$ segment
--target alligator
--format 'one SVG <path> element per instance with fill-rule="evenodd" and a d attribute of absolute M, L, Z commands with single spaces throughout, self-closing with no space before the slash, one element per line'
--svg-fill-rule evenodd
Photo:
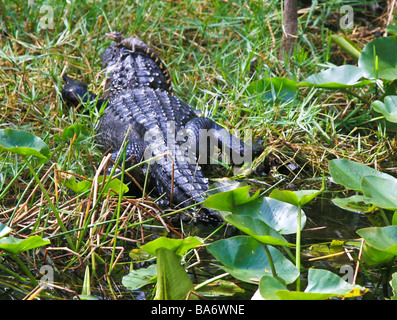
<path fill-rule="evenodd" d="M 208 179 L 204 176 L 201 166 L 211 161 L 219 148 L 229 155 L 230 160 L 236 159 L 251 160 L 253 148 L 231 134 L 225 129 L 209 118 L 198 116 L 192 107 L 177 97 L 173 91 L 170 75 L 163 61 L 148 45 L 138 38 L 126 38 L 118 32 L 112 32 L 105 35 L 114 42 L 102 53 L 102 67 L 106 69 L 107 76 L 103 98 L 98 100 L 96 94 L 89 92 L 86 83 L 64 76 L 66 83 L 61 91 L 64 100 L 75 105 L 83 102 L 97 100 L 101 104 L 107 104 L 96 129 L 97 135 L 96 141 L 102 153 L 111 152 L 113 162 L 119 157 L 126 141 L 125 154 L 126 166 L 131 166 L 146 159 L 140 170 L 134 172 L 141 180 L 147 175 L 151 184 L 168 206 L 175 208 L 189 207 L 205 200 L 209 185 Z M 206 224 L 215 224 L 222 221 L 217 212 L 201 206 L 199 211 L 193 215 L 193 221 Z M 182 216 L 186 218 L 186 212 Z"/>

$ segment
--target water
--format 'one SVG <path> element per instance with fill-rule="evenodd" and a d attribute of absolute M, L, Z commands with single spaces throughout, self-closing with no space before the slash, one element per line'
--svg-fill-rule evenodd
<path fill-rule="evenodd" d="M 302 234 L 302 265 L 307 268 L 313 267 L 327 269 L 341 276 L 346 276 L 346 270 L 354 270 L 355 262 L 350 259 L 349 255 L 344 253 L 331 258 L 315 260 L 311 259 L 333 252 L 335 248 L 330 243 L 335 240 L 339 240 L 348 249 L 352 251 L 351 257 L 357 257 L 358 248 L 349 248 L 348 241 L 357 241 L 359 237 L 355 231 L 361 228 L 373 226 L 376 221 L 380 220 L 377 214 L 364 214 L 345 211 L 334 205 L 331 200 L 336 194 L 329 192 L 322 195 L 303 207 L 307 220 L 306 224 Z M 124 261 L 126 262 L 112 279 L 112 291 L 108 286 L 108 282 L 92 277 L 92 294 L 101 299 L 128 299 L 141 300 L 146 299 L 153 294 L 153 287 L 147 287 L 143 290 L 132 292 L 128 291 L 121 283 L 122 276 L 127 274 L 129 266 L 127 262 L 130 261 L 126 253 Z M 54 296 L 63 299 L 76 299 L 76 295 L 81 293 L 85 269 L 84 266 L 76 270 L 57 274 L 56 283 L 68 288 L 72 291 L 57 290 Z M 209 255 L 205 248 L 200 248 L 199 252 L 201 263 L 190 273 L 193 283 L 198 284 L 224 271 L 213 265 L 220 264 Z M 29 291 L 33 289 L 25 284 L 18 283 L 0 271 L 0 300 L 23 299 Z M 369 271 L 371 275 L 370 279 L 361 269 L 356 283 L 370 288 L 371 292 L 366 297 L 378 297 L 381 290 L 376 288 L 380 275 L 375 272 Z M 231 297 L 225 296 L 219 299 L 250 299 L 257 287 L 256 285 L 242 283 L 231 278 L 223 278 L 237 283 L 245 291 Z M 187 226 L 184 230 L 188 235 L 196 235 L 203 238 L 212 233 L 213 228 Z M 210 238 L 215 240 L 240 234 L 240 231 L 232 227 L 227 227 Z M 98 269 L 98 274 L 106 274 L 106 268 L 101 265 Z M 291 242 L 295 242 L 294 235 L 287 239 Z M 302 278 L 302 288 L 305 288 L 305 279 Z M 342 247 L 338 249 L 343 252 Z"/>

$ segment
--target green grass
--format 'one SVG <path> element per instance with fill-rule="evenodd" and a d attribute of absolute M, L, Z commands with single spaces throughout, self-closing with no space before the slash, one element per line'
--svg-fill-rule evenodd
<path fill-rule="evenodd" d="M 99 116 L 99 110 L 85 106 L 74 109 L 63 104 L 60 95 L 63 72 L 88 83 L 91 90 L 100 95 L 103 91 L 105 75 L 101 68 L 100 54 L 110 43 L 104 33 L 116 30 L 127 36 L 136 36 L 150 44 L 168 66 L 176 93 L 180 98 L 229 129 L 252 129 L 254 137 L 263 138 L 265 149 L 261 160 L 271 153 L 285 160 L 294 159 L 304 167 L 291 181 L 320 177 L 327 168 L 328 160 L 341 156 L 369 163 L 380 163 L 395 151 L 395 142 L 372 122 L 373 117 L 368 106 L 353 97 L 338 93 L 331 93 L 318 90 L 301 89 L 295 102 L 273 102 L 247 93 L 246 88 L 251 81 L 266 77 L 284 77 L 298 81 L 339 60 L 328 50 L 330 30 L 326 26 L 332 12 L 337 12 L 339 7 L 336 1 L 324 1 L 300 15 L 300 34 L 294 54 L 287 60 L 279 59 L 279 52 L 282 34 L 281 23 L 282 14 L 279 1 L 123 1 L 75 1 L 59 3 L 55 1 L 32 1 L 32 6 L 20 1 L 0 2 L 0 128 L 17 128 L 29 131 L 42 138 L 50 147 L 53 154 L 51 161 L 42 167 L 35 166 L 41 178 L 48 170 L 45 185 L 60 212 L 78 249 L 74 254 L 67 253 L 70 259 L 62 268 L 68 269 L 90 262 L 94 267 L 98 261 L 91 252 L 106 252 L 116 246 L 115 235 L 132 239 L 132 246 L 144 237 L 142 225 L 155 219 L 147 213 L 148 207 L 137 200 L 120 202 L 117 196 L 109 201 L 94 199 L 92 193 L 80 198 L 70 194 L 66 188 L 58 188 L 56 181 L 68 171 L 87 179 L 93 179 L 102 158 L 95 145 L 95 124 Z M 63 246 L 64 239 L 39 192 L 34 192 L 37 183 L 18 157 L 0 152 L 0 222 L 11 225 L 19 235 L 40 234 L 51 237 L 55 246 Z M 85 139 L 74 143 L 60 138 L 64 129 L 73 124 L 81 124 L 88 130 Z M 44 4 L 53 8 L 54 29 L 39 29 L 40 21 L 46 13 L 39 13 Z M 249 74 L 251 59 L 258 57 L 257 73 L 251 78 Z M 278 178 L 265 178 L 275 184 Z M 55 259 L 61 253 L 51 255 Z M 117 260 L 113 254 L 111 261 Z"/>

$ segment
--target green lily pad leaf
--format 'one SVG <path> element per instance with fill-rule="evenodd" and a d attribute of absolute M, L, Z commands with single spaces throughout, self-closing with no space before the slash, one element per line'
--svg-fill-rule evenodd
<path fill-rule="evenodd" d="M 0 149 L 4 149 L 12 153 L 18 154 L 25 157 L 32 156 L 38 157 L 37 158 L 46 160 L 51 157 L 51 153 L 46 143 L 41 139 L 33 134 L 26 131 L 13 129 L 0 129 Z"/>
<path fill-rule="evenodd" d="M 153 264 L 148 267 L 130 271 L 127 275 L 122 278 L 122 283 L 127 289 L 132 290 L 137 290 L 148 284 L 152 284 L 156 283 L 157 269 L 157 264 Z"/>
<path fill-rule="evenodd" d="M 289 203 L 296 206 L 302 206 L 306 204 L 312 200 L 322 192 L 324 190 L 304 190 L 294 191 L 274 189 L 268 197 L 272 198 L 285 202 Z"/>
<path fill-rule="evenodd" d="M 359 285 L 353 285 L 347 282 L 335 274 L 327 270 L 311 268 L 308 272 L 308 284 L 304 292 L 291 291 L 287 290 L 279 290 L 274 292 L 281 300 L 322 300 L 332 298 L 332 297 L 347 298 L 360 296 L 366 293 L 369 290 Z"/>
<path fill-rule="evenodd" d="M 274 101 L 278 99 L 285 101 L 293 100 L 295 98 L 297 91 L 297 86 L 295 81 L 285 78 L 265 78 L 254 81 L 246 88 L 247 92 L 251 95 L 255 95 L 262 94 L 262 98 L 269 100 Z"/>
<path fill-rule="evenodd" d="M 64 128 L 62 135 L 63 140 L 72 140 L 75 142 L 80 142 L 88 138 L 89 136 L 89 132 L 87 128 L 81 124 L 74 124 L 72 125 Z"/>
<path fill-rule="evenodd" d="M 384 100 L 384 103 L 378 100 L 374 101 L 371 105 L 371 106 L 376 112 L 380 113 L 384 116 L 387 121 L 395 123 L 397 122 L 397 95 L 392 95 L 394 96 L 386 96 Z"/>
<path fill-rule="evenodd" d="M 389 24 L 386 29 L 386 32 L 392 35 L 397 36 L 397 24 L 395 23 L 393 24 Z"/>
<path fill-rule="evenodd" d="M 180 263 L 180 257 L 178 256 L 172 251 L 165 248 L 160 248 L 156 250 L 157 262 L 157 280 L 155 300 L 186 300 L 189 293 L 193 291 L 194 289 L 193 285 L 185 270 Z M 190 294 L 189 300 L 198 300 L 197 296 L 193 294 Z"/>
<path fill-rule="evenodd" d="M 77 194 L 81 194 L 88 191 L 92 189 L 92 182 L 88 180 L 84 180 L 77 183 L 75 177 L 71 175 L 69 178 L 64 180 L 64 185 L 71 190 Z M 129 190 L 128 186 L 120 181 L 119 179 L 113 178 L 109 183 L 105 184 L 105 189 L 103 189 L 103 196 L 107 196 L 108 190 L 113 190 L 109 193 L 114 196 L 116 191 L 117 192 L 127 193 Z M 103 180 L 103 175 L 98 178 L 98 183 L 101 187 Z M 109 177 L 107 177 L 108 182 Z"/>
<path fill-rule="evenodd" d="M 378 208 L 371 203 L 371 198 L 361 195 L 356 195 L 346 198 L 338 198 L 332 199 L 332 202 L 339 207 L 345 210 L 353 212 L 362 213 L 368 213 L 378 209 Z"/>
<path fill-rule="evenodd" d="M 392 274 L 392 278 L 389 283 L 391 287 L 393 292 L 393 297 L 392 295 L 391 300 L 397 300 L 397 272 L 396 272 Z"/>
<path fill-rule="evenodd" d="M 80 300 L 89 300 L 87 301 L 94 300 L 99 300 L 99 298 L 95 296 L 89 295 L 78 295 Z"/>
<path fill-rule="evenodd" d="M 132 249 L 129 253 L 129 257 L 134 261 L 137 262 L 142 261 L 146 261 L 150 259 L 154 258 L 154 256 L 150 254 L 146 251 L 141 248 L 134 248 L 136 249 Z"/>
<path fill-rule="evenodd" d="M 370 246 L 378 250 L 386 252 L 395 256 L 397 256 L 397 226 L 388 226 L 384 227 L 375 227 L 363 228 L 356 231 Z"/>
<path fill-rule="evenodd" d="M 370 202 L 379 207 L 392 210 L 397 210 L 397 179 L 384 178 L 380 176 L 365 176 L 362 180 L 361 187 L 362 191 L 366 197 L 370 198 Z"/>
<path fill-rule="evenodd" d="M 379 176 L 388 179 L 396 179 L 390 175 L 381 172 L 363 164 L 345 159 L 336 159 L 330 161 L 329 166 L 329 171 L 335 183 L 341 184 L 347 188 L 352 190 L 361 191 L 361 182 L 363 177 L 368 175 L 375 176 Z"/>
<path fill-rule="evenodd" d="M 232 212 L 233 214 L 242 215 L 247 215 L 262 220 L 269 226 L 281 234 L 291 234 L 296 233 L 297 227 L 299 208 L 288 203 L 271 198 L 263 197 L 235 207 Z M 303 210 L 301 210 L 301 227 L 303 228 L 306 222 L 306 216 Z"/>
<path fill-rule="evenodd" d="M 344 65 L 342 66 L 334 67 L 321 72 L 310 76 L 298 84 L 298 86 L 302 86 L 322 88 L 336 89 L 340 89 L 365 85 L 372 83 L 372 81 L 366 80 L 359 81 L 363 76 L 363 70 L 357 66 L 349 65 Z"/>
<path fill-rule="evenodd" d="M 8 252 L 12 254 L 18 254 L 25 251 L 46 245 L 50 244 L 50 241 L 41 237 L 37 235 L 33 235 L 26 239 L 22 239 L 16 238 L 13 236 L 5 237 L 0 239 L 0 249 Z"/>
<path fill-rule="evenodd" d="M 182 256 L 189 250 L 195 248 L 203 243 L 202 239 L 195 237 L 191 236 L 184 239 L 173 239 L 162 237 L 156 239 L 140 247 L 147 252 L 152 255 L 156 254 L 157 249 L 164 247 L 178 255 Z"/>
<path fill-rule="evenodd" d="M 266 244 L 273 245 L 294 246 L 294 244 L 290 243 L 278 232 L 269 226 L 262 220 L 258 218 L 246 215 L 229 214 L 225 216 L 225 220 L 247 234 L 251 236 L 258 241 Z"/>
<path fill-rule="evenodd" d="M 219 193 L 226 192 L 242 187 L 246 187 L 248 183 L 232 180 L 223 180 L 225 181 L 216 182 L 213 184 L 213 188 L 209 189 L 208 192 L 209 195 L 213 195 Z"/>
<path fill-rule="evenodd" d="M 11 228 L 7 226 L 2 223 L 0 223 L 0 238 L 5 236 L 13 230 Z"/>
<path fill-rule="evenodd" d="M 276 291 L 280 291 L 287 290 L 286 286 L 277 279 L 271 276 L 265 275 L 260 279 L 259 288 L 259 290 L 261 297 L 267 300 L 280 300 L 280 298 L 276 293 Z"/>
<path fill-rule="evenodd" d="M 213 283 L 211 283 L 199 289 L 197 293 L 204 296 L 209 297 L 228 297 L 233 296 L 236 294 L 240 294 L 245 292 L 245 290 L 233 282 L 229 281 L 226 281 L 221 279 Z"/>
<path fill-rule="evenodd" d="M 259 190 L 251 198 L 249 193 L 250 185 L 238 188 L 209 196 L 203 206 L 220 211 L 232 212 L 234 214 L 251 216 L 255 218 L 258 218 L 273 229 L 283 234 L 288 234 L 295 233 L 297 226 L 298 208 L 295 206 L 285 202 L 270 198 L 264 197 L 259 198 Z M 306 221 L 306 217 L 302 209 L 301 214 L 301 222 L 303 227 Z"/>
<path fill-rule="evenodd" d="M 392 254 L 388 253 L 384 251 L 378 250 L 372 247 L 366 242 L 364 242 L 362 250 L 362 260 L 369 266 L 378 266 L 388 264 L 394 260 L 395 256 Z"/>
<path fill-rule="evenodd" d="M 359 67 L 364 71 L 364 77 L 370 79 L 376 79 L 393 80 L 397 79 L 397 56 L 394 54 L 397 50 L 397 39 L 396 35 L 391 37 L 380 37 L 373 40 L 365 46 L 360 56 L 358 63 Z"/>
<path fill-rule="evenodd" d="M 224 266 L 221 267 L 235 278 L 246 282 L 257 283 L 262 276 L 267 275 L 271 275 L 271 267 L 264 247 L 257 241 L 251 237 L 245 236 L 237 236 L 230 238 L 216 241 L 207 246 L 208 251 Z M 284 280 L 287 284 L 293 282 L 299 275 L 298 271 L 291 261 L 284 257 L 285 256 L 272 246 L 268 246 L 271 255 L 277 272 L 277 276 Z"/>
<path fill-rule="evenodd" d="M 226 211 L 231 212 L 237 206 L 242 204 L 247 203 L 256 199 L 259 197 L 259 190 L 252 196 L 249 195 L 250 186 L 244 186 L 242 187 L 236 188 L 229 191 L 219 193 L 211 195 L 204 201 L 203 205 L 208 208 L 217 210 L 222 211 Z"/>

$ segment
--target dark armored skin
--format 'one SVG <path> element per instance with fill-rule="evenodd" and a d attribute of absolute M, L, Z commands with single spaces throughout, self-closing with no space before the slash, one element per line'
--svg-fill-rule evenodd
<path fill-rule="evenodd" d="M 142 166 L 141 176 L 147 173 L 151 184 L 170 206 L 181 208 L 203 201 L 209 188 L 208 180 L 203 174 L 197 160 L 202 156 L 202 149 L 206 154 L 201 158 L 201 162 L 208 160 L 208 146 L 198 148 L 202 130 L 210 130 L 218 146 L 240 156 L 251 150 L 240 141 L 210 119 L 197 117 L 191 107 L 174 95 L 169 74 L 160 58 L 141 40 L 134 38 L 125 38 L 116 31 L 106 35 L 114 41 L 102 54 L 102 64 L 107 72 L 106 88 L 103 101 L 107 101 L 107 105 L 97 127 L 97 142 L 102 152 L 110 151 L 114 161 L 118 157 L 124 141 L 128 141 L 126 156 L 129 165 L 155 157 L 150 163 Z M 87 85 L 64 76 L 66 83 L 61 93 L 66 101 L 76 104 L 81 100 L 86 101 L 97 97 L 87 90 Z M 208 223 L 217 223 L 221 220 L 217 213 L 203 207 L 193 220 L 197 222 Z"/>

